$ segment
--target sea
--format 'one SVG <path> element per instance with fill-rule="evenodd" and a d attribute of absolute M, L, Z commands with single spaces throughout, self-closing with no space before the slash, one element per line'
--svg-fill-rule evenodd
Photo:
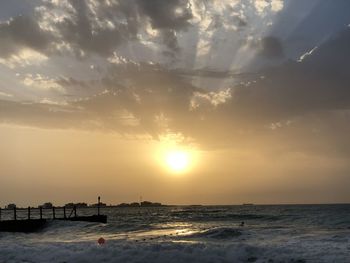
<path fill-rule="evenodd" d="M 214 262 L 300 263 L 311 262 L 320 263 L 325 262 L 350 263 L 350 205 L 342 204 L 338 205 L 248 205 L 226 206 L 179 206 L 120 208 L 102 208 L 101 213 L 108 215 L 108 224 L 82 222 L 50 221 L 46 227 L 37 233 L 0 233 L 0 262 L 51 262 L 75 262 L 170 262 L 197 263 Z M 78 209 L 78 215 L 90 215 L 97 212 L 93 209 Z M 101 245 L 97 242 L 101 237 L 106 241 Z M 50 218 L 50 212 L 46 211 L 46 216 Z M 3 212 L 3 220 L 7 214 Z M 61 211 L 56 211 L 58 217 Z M 23 217 L 27 216 L 23 210 Z"/>

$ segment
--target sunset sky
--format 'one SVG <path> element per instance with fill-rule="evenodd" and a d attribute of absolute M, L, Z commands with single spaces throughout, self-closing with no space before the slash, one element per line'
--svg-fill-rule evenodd
<path fill-rule="evenodd" d="M 170 204 L 313 203 L 329 203 L 350 202 L 350 0 L 340 0 L 118 0 L 1 0 L 0 7 L 0 207 L 12 202 L 20 206 L 37 205 L 49 200 L 58 205 L 74 201 L 94 202 L 98 194 L 108 204 L 148 200 Z"/>

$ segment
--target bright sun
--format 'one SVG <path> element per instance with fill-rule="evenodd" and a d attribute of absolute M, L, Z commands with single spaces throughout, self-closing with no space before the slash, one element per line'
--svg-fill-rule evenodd
<path fill-rule="evenodd" d="M 189 154 L 188 152 L 177 150 L 179 151 L 173 151 L 166 153 L 165 160 L 167 165 L 172 171 L 177 172 L 182 172 L 186 170 L 188 168 L 189 164 Z"/>

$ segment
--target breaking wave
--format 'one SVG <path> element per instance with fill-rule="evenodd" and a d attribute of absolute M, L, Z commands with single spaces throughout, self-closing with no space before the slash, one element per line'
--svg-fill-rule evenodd
<path fill-rule="evenodd" d="M 215 228 L 199 232 L 184 236 L 187 238 L 201 238 L 220 239 L 229 239 L 241 236 L 242 235 L 242 231 L 235 228 L 222 227 L 216 228 Z"/>

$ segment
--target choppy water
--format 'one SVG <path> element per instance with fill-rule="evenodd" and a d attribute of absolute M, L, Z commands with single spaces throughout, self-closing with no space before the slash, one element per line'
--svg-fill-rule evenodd
<path fill-rule="evenodd" d="M 218 206 L 139 208 L 107 208 L 101 211 L 108 216 L 109 224 L 97 224 L 93 223 L 56 221 L 49 223 L 48 227 L 39 233 L 25 234 L 0 233 L 0 262 L 270 262 L 350 262 L 350 205 L 305 205 L 303 206 Z M 105 245 L 99 246 L 96 241 L 100 237 L 104 237 L 107 241 Z M 95 211 L 85 209 L 78 212 L 82 214 L 91 214 Z M 242 221 L 246 222 L 244 227 L 239 226 Z"/>

